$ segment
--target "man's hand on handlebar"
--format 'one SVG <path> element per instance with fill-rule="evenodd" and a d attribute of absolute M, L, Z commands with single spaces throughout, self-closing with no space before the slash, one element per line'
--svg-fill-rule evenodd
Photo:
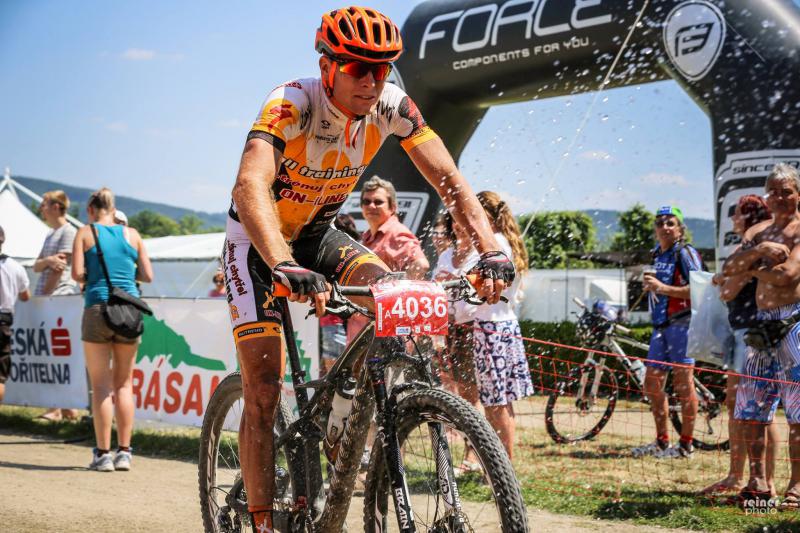
<path fill-rule="evenodd" d="M 324 276 L 303 267 L 292 261 L 285 261 L 275 265 L 272 270 L 272 280 L 290 290 L 289 300 L 301 303 L 308 302 L 312 297 L 316 316 L 321 318 L 325 313 L 325 307 L 330 297 L 330 288 Z"/>
<path fill-rule="evenodd" d="M 476 288 L 478 294 L 481 298 L 485 298 L 487 303 L 494 304 L 498 302 L 504 289 L 513 282 L 516 274 L 513 262 L 509 258 L 506 254 L 501 251 L 491 251 L 481 255 L 478 263 L 469 271 L 476 274 L 481 278 L 479 283 Z"/>

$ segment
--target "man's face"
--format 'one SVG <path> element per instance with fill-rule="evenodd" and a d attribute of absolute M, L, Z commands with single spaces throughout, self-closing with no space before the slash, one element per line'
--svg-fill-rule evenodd
<path fill-rule="evenodd" d="M 795 182 L 792 180 L 771 179 L 767 181 L 766 188 L 766 203 L 774 215 L 790 215 L 796 212 L 798 208 L 798 203 L 800 200 L 800 194 L 797 189 Z"/>
<path fill-rule="evenodd" d="M 40 205 L 39 210 L 42 215 L 45 219 L 49 219 L 52 216 L 58 217 L 60 214 L 59 204 L 48 199 L 44 199 Z"/>
<path fill-rule="evenodd" d="M 672 215 L 664 215 L 656 217 L 655 228 L 656 237 L 660 243 L 666 242 L 673 243 L 677 241 L 680 237 L 682 232 L 678 218 Z"/>
<path fill-rule="evenodd" d="M 338 69 L 338 64 L 329 58 L 323 57 L 320 63 L 323 79 L 327 79 L 330 69 L 334 69 L 334 98 L 349 111 L 356 115 L 367 115 L 376 104 L 384 88 L 386 80 L 376 81 L 372 73 L 368 72 L 362 78 L 357 78 L 342 72 Z"/>
<path fill-rule="evenodd" d="M 363 192 L 361 198 L 361 206 L 364 217 L 370 225 L 380 225 L 384 223 L 391 217 L 394 212 L 394 208 L 389 206 L 389 195 L 385 189 L 378 188 L 374 190 Z"/>

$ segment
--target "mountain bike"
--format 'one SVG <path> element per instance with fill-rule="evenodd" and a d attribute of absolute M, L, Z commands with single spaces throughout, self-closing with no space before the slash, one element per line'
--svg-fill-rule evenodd
<path fill-rule="evenodd" d="M 644 388 L 645 367 L 639 358 L 631 359 L 622 348 L 621 343 L 647 352 L 649 346 L 630 337 L 631 330 L 609 319 L 607 315 L 589 308 L 578 298 L 572 299 L 583 311 L 579 318 L 576 330 L 578 338 L 584 347 L 598 351 L 589 351 L 584 362 L 569 371 L 565 378 L 557 383 L 555 389 L 549 396 L 545 412 L 545 422 L 548 433 L 555 442 L 563 444 L 592 439 L 602 431 L 614 413 L 619 393 L 617 373 L 607 364 L 607 360 L 618 360 L 628 377 L 629 390 L 639 397 L 643 403 L 649 403 L 643 392 Z M 694 374 L 694 384 L 699 403 L 693 444 L 697 449 L 709 451 L 729 449 L 729 441 L 721 438 L 727 423 L 722 414 L 725 397 L 724 375 L 719 373 L 702 372 Z M 672 381 L 668 378 L 665 388 L 668 396 L 669 417 L 676 431 L 680 433 L 682 427 L 680 401 L 672 386 Z"/>
<path fill-rule="evenodd" d="M 273 519 L 277 532 L 342 531 L 360 464 L 370 422 L 376 408 L 377 436 L 371 452 L 363 494 L 364 502 L 363 527 L 365 532 L 464 532 L 479 531 L 528 532 L 526 512 L 515 473 L 497 434 L 472 405 L 435 386 L 436 378 L 428 352 L 421 349 L 412 334 L 432 334 L 446 327 L 448 299 L 474 301 L 474 289 L 465 277 L 441 284 L 401 280 L 365 287 L 345 287 L 334 284 L 327 312 L 346 317 L 357 311 L 372 320 L 347 348 L 323 378 L 306 382 L 294 340 L 294 332 L 286 298 L 281 298 L 284 337 L 298 409 L 297 418 L 281 398 L 274 427 L 275 473 Z M 236 372 L 220 382 L 209 403 L 202 425 L 199 476 L 201 509 L 205 531 L 223 533 L 248 531 L 247 493 L 240 472 L 237 435 L 242 409 L 242 377 Z M 346 382 L 357 384 L 335 458 L 329 461 L 327 481 L 323 479 L 321 443 L 325 437 L 334 397 Z M 481 471 L 455 473 L 470 447 L 477 456 Z M 376 315 L 352 301 L 348 297 L 374 297 Z M 386 373 L 389 366 L 402 368 L 403 377 L 389 388 Z M 465 501 L 461 495 L 466 490 L 478 501 Z M 409 354 L 405 348 L 408 343 L 415 347 Z"/>

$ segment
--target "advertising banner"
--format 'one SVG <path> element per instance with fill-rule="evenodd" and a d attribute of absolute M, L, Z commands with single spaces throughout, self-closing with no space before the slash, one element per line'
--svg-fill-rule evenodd
<path fill-rule="evenodd" d="M 206 406 L 215 388 L 224 377 L 238 368 L 228 314 L 228 306 L 226 300 L 148 299 L 155 315 L 145 318 L 145 331 L 137 353 L 132 382 L 137 419 L 162 421 L 170 424 L 200 426 Z M 12 332 L 12 371 L 6 390 L 6 403 L 43 407 L 88 408 L 89 400 L 80 330 L 84 299 L 79 296 L 48 298 L 33 298 L 30 302 L 18 305 Z M 307 305 L 290 304 L 296 335 L 296 342 L 307 378 L 318 375 L 318 320 L 313 317 L 306 319 Z M 294 404 L 288 367 L 284 395 Z"/>
<path fill-rule="evenodd" d="M 17 304 L 12 328 L 11 361 L 10 375 L 6 384 L 5 403 L 30 406 L 70 408 L 88 408 L 88 393 L 80 331 L 83 299 L 77 296 L 31 298 L 29 302 Z"/>

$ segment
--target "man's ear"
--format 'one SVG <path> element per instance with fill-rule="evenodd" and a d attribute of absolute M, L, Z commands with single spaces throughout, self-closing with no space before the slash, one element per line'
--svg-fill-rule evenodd
<path fill-rule="evenodd" d="M 329 72 L 331 65 L 329 60 L 323 55 L 319 59 L 319 65 L 322 79 L 326 79 L 329 74 Z"/>

